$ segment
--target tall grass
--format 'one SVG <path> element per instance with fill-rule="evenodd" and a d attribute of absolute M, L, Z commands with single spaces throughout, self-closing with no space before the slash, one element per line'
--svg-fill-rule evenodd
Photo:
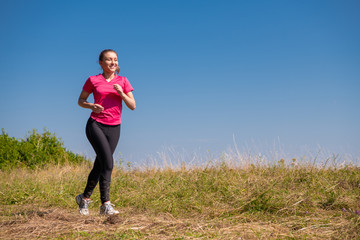
<path fill-rule="evenodd" d="M 112 201 L 118 207 L 129 207 L 156 213 L 170 213 L 174 216 L 201 216 L 207 218 L 226 218 L 243 215 L 261 216 L 264 220 L 274 217 L 291 216 L 305 217 L 314 214 L 323 214 L 327 212 L 334 216 L 340 216 L 346 212 L 351 213 L 348 217 L 352 217 L 353 224 L 344 231 L 360 231 L 360 219 L 357 211 L 360 207 L 360 168 L 355 166 L 347 166 L 340 168 L 317 168 L 303 165 L 299 166 L 294 164 L 286 166 L 282 160 L 270 166 L 259 166 L 252 164 L 245 168 L 234 168 L 223 162 L 217 165 L 205 167 L 172 169 L 168 168 L 164 169 L 149 168 L 145 169 L 128 169 L 116 168 L 113 173 L 110 196 Z M 51 166 L 41 169 L 17 169 L 0 173 L 0 203 L 7 205 L 19 205 L 36 204 L 50 207 L 57 206 L 76 209 L 74 197 L 82 191 L 86 183 L 86 177 L 91 168 L 88 163 L 75 166 Z M 91 196 L 94 201 L 92 207 L 97 209 L 100 204 L 98 190 Z M 323 220 L 330 221 L 330 217 L 326 216 Z"/>

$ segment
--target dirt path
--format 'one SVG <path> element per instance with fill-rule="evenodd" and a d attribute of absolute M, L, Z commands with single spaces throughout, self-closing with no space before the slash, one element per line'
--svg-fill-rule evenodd
<path fill-rule="evenodd" d="M 28 206 L 15 213 L 14 209 L 9 209 L 2 205 L 1 209 L 4 214 L 1 214 L 0 231 L 0 239 L 7 239 L 97 239 L 284 239 L 310 236 L 306 233 L 315 229 L 295 229 L 285 224 L 278 224 L 259 222 L 234 221 L 230 222 L 225 220 L 218 219 L 206 220 L 198 217 L 189 219 L 174 218 L 171 214 L 149 214 L 130 209 L 120 209 L 120 215 L 107 217 L 101 216 L 94 212 L 85 217 L 78 214 L 78 212 L 60 208 L 48 209 L 36 208 Z M 332 231 L 329 229 L 322 229 L 324 239 L 331 238 Z"/>

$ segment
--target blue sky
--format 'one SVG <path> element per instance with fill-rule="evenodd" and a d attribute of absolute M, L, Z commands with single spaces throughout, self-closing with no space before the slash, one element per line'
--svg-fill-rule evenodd
<path fill-rule="evenodd" d="M 2 1 L 0 11 L 1 88 L 0 97 L 2 104 L 0 124 L 11 136 L 22 138 L 32 129 L 43 130 L 44 126 L 62 139 L 69 150 L 92 156 L 93 151 L 85 136 L 84 130 L 90 111 L 77 106 L 77 100 L 82 87 L 88 76 L 99 74 L 101 70 L 97 62 L 99 52 L 103 49 L 112 48 L 118 52 L 121 75 L 126 76 L 135 89 L 134 93 L 137 103 L 136 111 L 124 110 L 121 137 L 115 157 L 122 153 L 124 160 L 136 163 L 144 162 L 149 156 L 168 148 L 208 151 L 219 153 L 232 146 L 234 137 L 241 149 L 246 147 L 261 152 L 267 152 L 274 142 L 280 142 L 284 151 L 296 155 L 303 148 L 309 150 L 322 148 L 329 152 L 342 155 L 349 154 L 358 157 L 360 153 L 360 1 L 354 1 L 199 1 L 176 0 L 158 1 L 16 1 Z"/>

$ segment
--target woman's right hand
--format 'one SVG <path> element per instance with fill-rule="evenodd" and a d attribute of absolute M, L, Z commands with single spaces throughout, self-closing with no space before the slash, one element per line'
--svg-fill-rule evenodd
<path fill-rule="evenodd" d="M 91 108 L 93 112 L 98 113 L 102 112 L 104 109 L 101 105 L 97 104 L 93 104 Z"/>

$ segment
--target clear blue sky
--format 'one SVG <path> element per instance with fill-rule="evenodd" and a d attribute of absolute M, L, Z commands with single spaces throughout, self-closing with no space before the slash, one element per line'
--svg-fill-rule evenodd
<path fill-rule="evenodd" d="M 63 139 L 67 149 L 92 156 L 93 151 L 85 136 L 84 130 L 90 111 L 77 106 L 77 100 L 83 85 L 88 76 L 98 74 L 101 70 L 97 62 L 99 52 L 103 49 L 112 48 L 118 52 L 122 75 L 127 77 L 135 89 L 134 93 L 138 108 L 133 112 L 127 109 L 123 111 L 122 132 L 116 155 L 122 153 L 125 161 L 144 162 L 149 156 L 171 147 L 188 151 L 196 149 L 218 153 L 233 145 L 233 135 L 238 145 L 264 152 L 280 139 L 285 151 L 294 153 L 301 148 L 315 149 L 319 146 L 332 153 L 360 155 L 360 4 L 358 0 L 333 1 L 329 0 L 317 1 L 212 1 L 208 0 L 122 1 L 14 1 L 1 1 L 0 15 L 1 85 L 0 91 L 1 109 L 0 127 L 5 129 L 11 136 L 22 138 L 33 128 L 41 131 L 45 127 Z"/>

